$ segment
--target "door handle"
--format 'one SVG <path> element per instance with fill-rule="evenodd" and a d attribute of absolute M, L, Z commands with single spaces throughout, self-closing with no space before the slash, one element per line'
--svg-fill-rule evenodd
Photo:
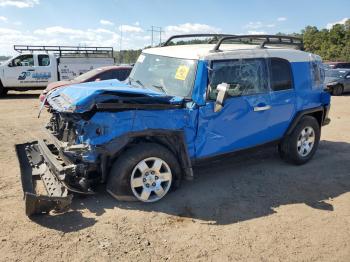
<path fill-rule="evenodd" d="M 260 106 L 254 107 L 254 112 L 265 111 L 271 109 L 271 106 L 270 105 L 266 105 L 264 106 Z"/>
<path fill-rule="evenodd" d="M 34 71 L 34 69 L 29 69 L 26 71 Z"/>

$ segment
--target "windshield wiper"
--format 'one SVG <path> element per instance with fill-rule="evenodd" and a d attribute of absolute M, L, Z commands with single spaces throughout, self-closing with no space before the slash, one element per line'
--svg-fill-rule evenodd
<path fill-rule="evenodd" d="M 166 94 L 167 93 L 165 87 L 161 85 L 151 85 L 154 87 L 160 90 L 164 93 Z"/>
<path fill-rule="evenodd" d="M 131 84 L 131 82 L 135 82 L 136 83 L 143 88 L 144 88 L 144 87 L 143 83 L 139 80 L 136 80 L 130 77 L 129 78 L 129 84 Z"/>

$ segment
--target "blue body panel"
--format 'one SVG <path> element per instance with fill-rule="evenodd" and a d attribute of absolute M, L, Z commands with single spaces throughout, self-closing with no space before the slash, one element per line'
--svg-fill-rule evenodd
<path fill-rule="evenodd" d="M 83 143 L 90 144 L 92 150 L 86 153 L 85 160 L 93 162 L 98 156 L 93 148 L 107 143 L 127 133 L 152 129 L 177 130 L 183 130 L 190 158 L 194 159 L 212 156 L 254 146 L 282 138 L 297 112 L 307 109 L 330 104 L 330 95 L 324 92 L 321 87 L 313 86 L 310 73 L 310 62 L 291 63 L 292 67 L 294 89 L 247 96 L 229 98 L 225 100 L 223 110 L 219 112 L 214 113 L 214 101 L 206 101 L 206 94 L 208 75 L 208 61 L 198 61 L 196 77 L 192 94 L 192 102 L 187 103 L 185 108 L 157 110 L 130 110 L 119 112 L 96 112 L 90 120 L 80 120 L 78 131 L 79 135 L 77 143 Z M 64 112 L 68 107 L 76 113 L 82 113 L 90 109 L 94 103 L 106 101 L 112 97 L 111 93 L 139 95 L 167 100 L 169 104 L 178 104 L 184 100 L 180 97 L 168 97 L 162 93 L 143 88 L 136 88 L 115 80 L 69 86 L 53 92 L 48 99 L 49 103 L 59 112 Z M 271 105 L 271 110 L 255 112 L 253 107 Z M 62 97 L 66 104 L 60 104 L 55 102 L 56 97 Z M 96 128 L 102 129 L 102 134 L 96 135 Z"/>
<path fill-rule="evenodd" d="M 209 102 L 204 106 L 199 109 L 198 126 L 198 134 L 196 140 L 196 157 L 199 158 L 212 156 L 254 146 L 270 140 L 270 136 L 267 124 L 269 120 L 269 111 L 254 112 L 254 107 L 261 106 L 265 106 L 269 104 L 269 94 L 254 95 L 226 98 L 223 109 L 219 112 L 214 112 L 214 101 Z"/>

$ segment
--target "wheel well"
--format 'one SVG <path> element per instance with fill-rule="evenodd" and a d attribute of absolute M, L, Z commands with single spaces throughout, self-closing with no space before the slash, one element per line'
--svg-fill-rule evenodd
<path fill-rule="evenodd" d="M 172 152 L 177 159 L 180 165 L 183 170 L 184 176 L 190 179 L 193 177 L 191 162 L 189 156 L 186 145 L 185 145 L 183 133 L 179 132 L 174 132 L 167 134 L 161 133 L 157 133 L 157 131 L 151 131 L 154 132 L 148 135 L 146 134 L 134 135 L 130 136 L 125 140 L 123 140 L 122 145 L 118 151 L 114 152 L 109 156 L 108 163 L 108 170 L 114 161 L 127 150 L 133 147 L 142 143 L 156 143 L 161 145 L 165 147 Z"/>
<path fill-rule="evenodd" d="M 324 119 L 324 108 L 320 107 L 316 109 L 313 109 L 302 112 L 300 112 L 293 120 L 286 132 L 285 135 L 290 135 L 300 120 L 305 116 L 310 116 L 314 117 L 317 121 L 320 127 L 321 127 Z"/>
<path fill-rule="evenodd" d="M 307 116 L 311 116 L 315 118 L 319 124 L 320 128 L 322 125 L 323 119 L 323 115 L 324 115 L 323 111 L 316 111 L 316 112 L 305 114 Z"/>

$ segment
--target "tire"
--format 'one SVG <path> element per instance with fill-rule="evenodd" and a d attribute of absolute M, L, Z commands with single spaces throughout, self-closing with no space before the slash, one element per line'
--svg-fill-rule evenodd
<path fill-rule="evenodd" d="M 0 97 L 6 96 L 6 95 L 8 91 L 8 89 L 4 88 L 0 80 Z"/>
<path fill-rule="evenodd" d="M 319 143 L 320 137 L 320 126 L 318 122 L 314 117 L 310 116 L 304 116 L 299 122 L 294 129 L 291 134 L 285 137 L 279 145 L 278 147 L 281 158 L 287 162 L 297 165 L 301 165 L 306 163 L 312 158 L 316 151 Z M 310 144 L 313 139 L 312 147 Z"/>
<path fill-rule="evenodd" d="M 139 200 L 143 202 L 155 202 L 160 200 L 169 192 L 171 188 L 178 184 L 181 179 L 181 169 L 178 161 L 172 152 L 163 146 L 155 143 L 144 143 L 135 146 L 122 153 L 120 157 L 113 163 L 108 179 L 107 186 L 107 191 L 118 200 L 125 201 L 132 201 Z M 156 167 L 156 163 L 160 163 L 162 160 L 161 168 L 157 169 Z"/>
<path fill-rule="evenodd" d="M 334 86 L 332 91 L 332 95 L 337 96 L 341 96 L 343 94 L 343 90 L 344 90 L 342 85 L 338 84 L 339 85 Z"/>

